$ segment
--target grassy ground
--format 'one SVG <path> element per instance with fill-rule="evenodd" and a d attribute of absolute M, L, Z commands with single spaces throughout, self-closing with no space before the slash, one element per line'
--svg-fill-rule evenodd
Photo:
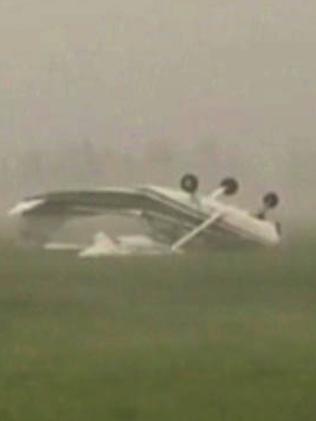
<path fill-rule="evenodd" d="M 0 421 L 71 421 L 92 420 L 189 421 L 218 420 L 265 421 L 314 420 L 316 415 L 315 390 L 316 386 L 316 244 L 302 244 L 285 251 L 216 253 L 209 257 L 165 257 L 103 260 L 82 262 L 73 257 L 18 250 L 4 242 L 0 251 Z"/>

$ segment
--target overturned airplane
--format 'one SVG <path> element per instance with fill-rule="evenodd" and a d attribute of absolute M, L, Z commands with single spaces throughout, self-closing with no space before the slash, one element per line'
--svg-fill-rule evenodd
<path fill-rule="evenodd" d="M 218 247 L 249 245 L 277 246 L 281 239 L 280 225 L 267 219 L 268 212 L 279 204 L 279 196 L 272 191 L 264 196 L 262 205 L 258 212 L 253 213 L 225 203 L 221 199 L 225 196 L 230 196 L 237 193 L 239 186 L 234 178 L 225 178 L 211 194 L 201 194 L 199 190 L 199 179 L 193 174 L 186 174 L 181 180 L 180 189 L 152 186 L 133 188 L 110 188 L 81 191 L 63 191 L 47 193 L 26 198 L 9 211 L 10 216 L 20 216 L 22 220 L 21 235 L 24 241 L 43 246 L 49 244 L 52 234 L 70 219 L 113 214 L 140 218 L 145 222 L 148 229 L 146 240 L 141 239 L 141 248 L 136 240 L 131 242 L 125 237 L 125 243 L 114 239 L 110 241 L 105 235 L 96 237 L 97 255 L 120 255 L 156 252 L 165 253 L 167 249 L 170 253 L 196 249 L 208 250 Z M 89 251 L 81 251 L 80 256 L 93 256 L 93 247 Z"/>

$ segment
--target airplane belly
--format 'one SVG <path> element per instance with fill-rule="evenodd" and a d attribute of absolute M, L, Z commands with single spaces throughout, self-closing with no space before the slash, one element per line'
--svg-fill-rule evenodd
<path fill-rule="evenodd" d="M 236 247 L 242 245 L 259 244 L 269 246 L 277 246 L 280 242 L 280 237 L 276 225 L 270 221 L 260 220 L 247 213 L 239 212 L 232 212 L 225 210 L 222 217 L 213 226 L 207 229 L 196 237 L 191 243 L 189 248 L 194 248 L 207 245 L 212 248 L 229 246 Z M 147 216 L 146 220 L 150 230 L 150 236 L 156 240 L 172 244 L 187 233 L 194 228 L 194 224 L 186 223 L 179 218 L 179 221 L 162 219 L 157 217 Z"/>

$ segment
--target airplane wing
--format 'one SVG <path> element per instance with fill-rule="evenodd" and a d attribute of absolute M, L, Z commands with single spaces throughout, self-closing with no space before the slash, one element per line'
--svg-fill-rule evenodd
<path fill-rule="evenodd" d="M 108 189 L 78 191 L 74 190 L 68 191 L 53 192 L 29 197 L 23 200 L 12 209 L 8 214 L 22 216 L 22 225 L 21 234 L 24 239 L 33 239 L 35 243 L 43 243 L 50 240 L 51 234 L 64 224 L 67 220 L 80 217 L 98 216 L 111 214 L 141 217 L 145 219 L 153 229 L 151 234 L 157 233 L 160 239 L 171 242 L 179 235 L 177 229 L 169 241 L 170 227 L 181 225 L 184 228 L 190 229 L 193 225 L 200 224 L 208 215 L 197 208 L 190 206 L 151 188 L 142 187 L 133 189 L 108 188 Z M 165 230 L 164 235 L 159 235 Z"/>
<path fill-rule="evenodd" d="M 26 217 L 54 217 L 69 218 L 85 216 L 93 216 L 110 214 L 141 215 L 148 213 L 149 214 L 161 215 L 162 217 L 178 219 L 179 217 L 191 223 L 195 223 L 199 222 L 205 218 L 207 214 L 196 208 L 188 206 L 149 188 L 143 188 L 134 189 L 112 189 L 77 191 L 68 191 L 54 192 L 30 197 L 25 199 L 19 203 L 10 211 L 10 215 L 18 215 Z"/>

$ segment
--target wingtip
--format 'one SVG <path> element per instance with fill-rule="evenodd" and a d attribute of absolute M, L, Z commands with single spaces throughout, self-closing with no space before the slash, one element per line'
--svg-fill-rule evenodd
<path fill-rule="evenodd" d="M 19 202 L 18 204 L 8 211 L 8 215 L 11 216 L 19 216 L 31 211 L 37 207 L 43 204 L 45 201 L 41 199 L 33 199 L 35 200 L 30 200 Z"/>

